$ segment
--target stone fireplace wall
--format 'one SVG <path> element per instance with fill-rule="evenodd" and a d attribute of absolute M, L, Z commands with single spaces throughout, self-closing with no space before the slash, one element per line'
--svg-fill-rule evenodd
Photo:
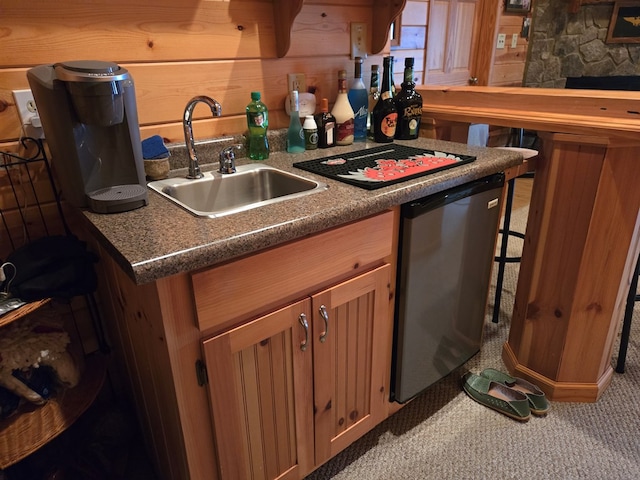
<path fill-rule="evenodd" d="M 614 4 L 582 5 L 577 13 L 568 13 L 567 0 L 536 0 L 533 5 L 533 15 L 530 36 L 530 44 L 523 85 L 528 87 L 565 88 L 566 77 L 597 76 L 640 76 L 640 44 L 606 44 L 607 32 Z"/>

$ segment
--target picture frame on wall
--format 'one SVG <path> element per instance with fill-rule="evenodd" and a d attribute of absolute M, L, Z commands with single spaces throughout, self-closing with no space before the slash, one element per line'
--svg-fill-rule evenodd
<path fill-rule="evenodd" d="M 526 13 L 530 12 L 531 8 L 531 0 L 505 0 L 505 12 L 518 13 Z"/>
<path fill-rule="evenodd" d="M 606 43 L 640 43 L 640 2 L 636 1 L 623 1 L 615 3 L 608 29 Z"/>

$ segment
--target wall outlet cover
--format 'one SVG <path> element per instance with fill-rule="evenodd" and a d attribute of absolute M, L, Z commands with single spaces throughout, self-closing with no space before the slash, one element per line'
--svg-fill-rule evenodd
<path fill-rule="evenodd" d="M 519 35 L 516 33 L 514 33 L 513 35 L 512 33 L 511 48 L 517 48 L 518 44 L 518 39 Z"/>
<path fill-rule="evenodd" d="M 497 49 L 503 49 L 505 48 L 506 38 L 506 34 L 498 34 L 497 41 Z"/>
<path fill-rule="evenodd" d="M 304 73 L 288 73 L 288 92 L 296 90 L 301 93 L 303 92 L 307 92 L 306 79 Z"/>
<path fill-rule="evenodd" d="M 38 116 L 35 101 L 32 93 L 30 89 L 26 89 L 22 90 L 13 90 L 13 95 L 17 111 L 22 125 L 27 125 L 31 124 L 31 119 Z"/>
<path fill-rule="evenodd" d="M 367 41 L 367 24 L 358 22 L 351 22 L 350 26 L 351 44 L 351 60 L 355 59 L 356 57 L 367 58 L 367 49 L 366 45 Z"/>

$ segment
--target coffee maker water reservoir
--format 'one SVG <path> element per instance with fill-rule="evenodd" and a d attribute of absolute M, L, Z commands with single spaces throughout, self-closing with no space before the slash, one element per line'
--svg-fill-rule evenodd
<path fill-rule="evenodd" d="M 148 201 L 136 105 L 134 83 L 128 71 L 114 63 L 98 61 L 72 61 L 38 66 L 27 71 L 27 77 L 37 106 L 64 198 L 75 207 L 87 207 L 96 213 L 112 213 L 128 211 L 146 205 Z"/>

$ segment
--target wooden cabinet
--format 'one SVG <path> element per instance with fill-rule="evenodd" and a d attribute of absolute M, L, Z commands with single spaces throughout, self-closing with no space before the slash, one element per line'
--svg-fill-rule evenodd
<path fill-rule="evenodd" d="M 145 285 L 135 285 L 105 250 L 101 250 L 104 305 L 117 359 L 126 374 L 123 387 L 134 401 L 147 445 L 161 478 L 204 480 L 247 478 L 300 479 L 387 417 L 393 408 L 388 400 L 389 390 L 398 217 L 396 208 L 204 269 L 163 278 Z M 205 364 L 208 381 L 201 387 L 196 376 L 195 364 Z"/>
<path fill-rule="evenodd" d="M 205 341 L 204 347 L 216 441 L 222 478 L 272 479 L 277 478 L 302 478 L 372 428 L 386 416 L 388 397 L 386 366 L 389 360 L 388 323 L 389 316 L 390 265 L 384 265 Z"/>

